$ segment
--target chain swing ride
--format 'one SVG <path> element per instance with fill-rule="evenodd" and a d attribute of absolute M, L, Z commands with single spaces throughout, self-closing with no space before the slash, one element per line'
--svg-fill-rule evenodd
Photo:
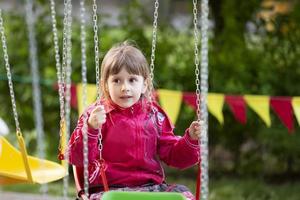
<path fill-rule="evenodd" d="M 5 64 L 7 74 L 12 105 L 16 129 L 16 135 L 19 143 L 20 151 L 16 149 L 3 137 L 0 138 L 2 149 L 0 157 L 1 163 L 8 163 L 0 166 L 0 184 L 27 183 L 46 183 L 63 178 L 67 175 L 66 163 L 60 164 L 32 157 L 27 155 L 26 148 L 19 124 L 11 75 L 4 28 L 1 8 L 0 10 L 0 31 Z M 199 139 L 200 151 L 199 175 L 200 179 L 197 182 L 197 199 L 200 199 L 200 189 L 201 191 L 201 199 L 208 199 L 208 139 L 207 135 L 208 123 L 207 119 L 208 115 L 206 105 L 208 86 L 208 61 L 207 57 L 208 53 L 208 38 L 207 34 L 208 24 L 208 0 L 202 0 L 201 7 L 201 63 L 199 63 L 198 46 L 199 39 L 198 34 L 197 0 L 193 0 L 193 12 L 194 16 L 193 20 L 194 28 L 194 52 L 195 56 L 194 60 L 195 66 L 197 106 L 197 120 L 202 122 L 201 138 Z M 68 117 L 70 110 L 68 103 L 70 99 L 71 55 L 71 0 L 65 0 L 63 40 L 63 52 L 62 65 L 60 65 L 60 60 L 56 24 L 54 6 L 54 0 L 50 0 L 53 28 L 55 51 L 55 56 L 59 89 L 60 111 L 60 131 L 61 139 L 59 147 L 60 152 L 64 151 L 68 133 L 69 121 Z M 80 195 L 82 199 L 87 199 L 89 185 L 88 180 L 87 161 L 87 136 L 84 136 L 84 166 L 79 173 L 77 168 L 73 166 L 75 178 L 78 191 L 83 191 Z M 82 81 L 83 85 L 83 106 L 86 107 L 86 86 L 87 82 L 86 75 L 86 64 L 85 23 L 84 14 L 85 10 L 84 5 L 84 0 L 80 0 L 81 22 Z M 96 0 L 93 0 L 94 41 L 95 58 L 96 72 L 97 98 L 99 101 L 100 93 L 99 82 L 100 78 L 99 69 L 99 57 L 97 15 L 97 5 Z M 158 0 L 155 3 L 151 54 L 150 71 L 150 76 L 153 83 L 154 76 L 154 67 L 156 43 L 156 35 L 158 12 Z M 15 160 L 13 164 L 8 161 L 8 154 L 13 153 Z M 99 133 L 99 150 L 102 151 L 102 135 Z M 67 179 L 64 183 L 64 191 L 68 188 Z M 153 85 L 150 86 L 153 92 Z M 64 155 L 66 159 L 68 155 Z"/>

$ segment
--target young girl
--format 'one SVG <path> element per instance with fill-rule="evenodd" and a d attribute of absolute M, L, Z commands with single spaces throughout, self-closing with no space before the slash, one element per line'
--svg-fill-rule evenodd
<path fill-rule="evenodd" d="M 178 185 L 170 185 L 165 182 L 165 176 L 160 161 L 164 161 L 167 165 L 182 169 L 195 165 L 198 161 L 199 155 L 198 139 L 200 132 L 200 124 L 194 120 L 186 131 L 183 137 L 175 136 L 173 132 L 174 127 L 165 113 L 156 102 L 151 102 L 150 93 L 150 85 L 151 83 L 147 61 L 141 51 L 132 45 L 125 42 L 110 49 L 103 60 L 101 68 L 101 88 L 103 96 L 100 102 L 96 102 L 85 110 L 88 116 L 87 122 L 88 126 L 87 134 L 88 134 L 89 183 L 91 187 L 96 185 L 100 188 L 97 192 L 90 194 L 90 199 L 100 199 L 103 192 L 103 185 L 100 173 L 100 167 L 98 143 L 98 139 L 99 129 L 101 129 L 103 150 L 102 151 L 102 156 L 105 162 L 105 172 L 108 184 L 110 190 L 134 191 L 175 192 L 180 192 L 189 200 L 194 199 L 193 195 L 186 186 Z M 72 134 L 69 144 L 70 163 L 79 167 L 83 167 L 83 114 L 79 120 L 76 128 Z"/>

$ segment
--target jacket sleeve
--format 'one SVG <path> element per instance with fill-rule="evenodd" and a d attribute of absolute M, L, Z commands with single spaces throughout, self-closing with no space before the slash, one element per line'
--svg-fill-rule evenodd
<path fill-rule="evenodd" d="M 158 152 L 160 159 L 170 166 L 182 169 L 190 167 L 196 164 L 199 160 L 199 146 L 197 140 L 192 140 L 189 135 L 189 129 L 186 130 L 184 136 L 175 136 L 173 131 L 174 127 L 167 116 L 160 107 L 157 113 L 157 122 L 160 129 L 160 135 L 158 141 Z"/>
<path fill-rule="evenodd" d="M 89 116 L 92 109 L 93 108 L 87 109 L 86 113 L 88 117 L 87 118 L 86 120 L 83 113 L 79 119 L 76 127 L 72 134 L 68 145 L 69 159 L 69 163 L 78 166 L 83 166 L 83 130 L 84 120 L 87 122 Z M 88 155 L 89 163 L 90 163 L 99 157 L 98 144 L 98 129 L 95 129 L 88 127 L 88 124 L 85 125 L 87 126 L 88 144 Z"/>

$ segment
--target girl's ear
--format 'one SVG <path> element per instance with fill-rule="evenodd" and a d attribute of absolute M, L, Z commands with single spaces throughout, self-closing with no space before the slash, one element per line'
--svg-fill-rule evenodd
<path fill-rule="evenodd" d="M 103 94 L 102 93 L 103 97 L 106 97 L 108 93 L 107 84 L 103 83 L 105 82 L 103 81 L 100 82 L 100 88 L 102 89 L 100 89 Z"/>
<path fill-rule="evenodd" d="M 142 90 L 142 94 L 145 94 L 147 90 L 149 85 L 148 84 L 149 80 L 147 79 L 145 80 L 144 81 Z"/>
<path fill-rule="evenodd" d="M 102 89 L 102 90 L 106 92 L 107 90 L 107 86 L 104 82 L 104 81 L 101 80 L 100 86 Z"/>

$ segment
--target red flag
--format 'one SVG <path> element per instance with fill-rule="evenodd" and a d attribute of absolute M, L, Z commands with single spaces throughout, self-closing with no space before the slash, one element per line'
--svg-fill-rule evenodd
<path fill-rule="evenodd" d="M 197 109 L 196 98 L 196 94 L 192 92 L 184 92 L 183 95 L 183 101 L 190 106 L 195 110 Z"/>
<path fill-rule="evenodd" d="M 225 98 L 226 103 L 228 104 L 230 109 L 234 115 L 235 119 L 241 123 L 244 124 L 246 124 L 247 120 L 246 111 L 246 103 L 243 97 L 241 96 L 236 96 L 226 95 Z"/>
<path fill-rule="evenodd" d="M 294 130 L 293 121 L 293 114 L 291 102 L 291 97 L 271 97 L 270 103 L 272 108 L 282 122 L 288 129 L 290 133 Z"/>
<path fill-rule="evenodd" d="M 76 84 L 72 83 L 71 86 L 70 90 L 71 100 L 70 102 L 71 106 L 72 107 L 77 109 L 77 95 Z"/>
<path fill-rule="evenodd" d="M 71 98 L 70 103 L 71 107 L 77 109 L 77 97 L 76 84 L 74 83 L 71 84 L 70 92 Z M 55 83 L 53 87 L 55 90 L 59 90 L 57 89 L 59 88 L 57 83 Z M 65 90 L 66 93 L 66 88 L 64 88 Z"/>

